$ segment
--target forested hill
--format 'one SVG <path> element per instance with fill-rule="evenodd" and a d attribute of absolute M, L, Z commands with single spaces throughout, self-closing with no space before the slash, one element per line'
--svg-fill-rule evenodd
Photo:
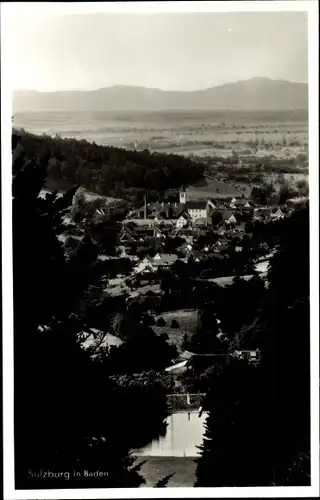
<path fill-rule="evenodd" d="M 170 91 L 141 87 L 118 85 L 91 91 L 62 91 L 54 92 L 16 91 L 13 95 L 13 112 L 40 111 L 111 111 L 115 111 L 198 110 L 229 110 L 236 111 L 287 110 L 308 109 L 308 84 L 261 78 L 252 78 L 247 80 L 218 85 L 207 89 L 194 91 Z"/>
<path fill-rule="evenodd" d="M 20 136 L 20 147 L 24 147 L 26 158 L 36 162 L 43 154 L 48 154 L 50 158 L 48 171 L 47 186 L 57 190 L 70 188 L 79 184 L 89 190 L 105 196 L 135 200 L 140 200 L 145 192 L 154 191 L 161 192 L 195 182 L 202 178 L 205 166 L 192 160 L 178 155 L 145 151 L 139 152 L 108 146 L 100 146 L 85 140 L 65 139 L 43 135 L 39 136 L 23 131 L 14 130 L 12 134 Z"/>

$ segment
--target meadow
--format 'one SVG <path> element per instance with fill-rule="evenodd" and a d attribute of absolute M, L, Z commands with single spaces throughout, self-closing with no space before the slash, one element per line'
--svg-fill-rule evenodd
<path fill-rule="evenodd" d="M 148 148 L 156 151 L 198 155 L 215 154 L 226 156 L 234 150 L 239 153 L 249 154 L 251 143 L 257 141 L 269 151 L 269 145 L 274 151 L 291 148 L 295 153 L 299 150 L 304 150 L 308 145 L 308 115 L 306 111 L 278 112 L 179 112 L 129 112 L 125 113 L 87 112 L 41 112 L 15 113 L 13 120 L 13 126 L 18 128 L 22 127 L 33 133 L 46 133 L 50 135 L 58 134 L 62 137 L 85 138 L 98 144 L 140 149 Z"/>

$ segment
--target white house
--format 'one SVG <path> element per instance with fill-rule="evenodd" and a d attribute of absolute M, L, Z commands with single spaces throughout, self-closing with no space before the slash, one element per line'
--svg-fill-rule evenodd
<path fill-rule="evenodd" d="M 262 220 L 260 216 L 259 215 L 255 215 L 254 217 L 253 215 L 252 221 L 261 221 Z"/>
<path fill-rule="evenodd" d="M 276 212 L 272 213 L 271 214 L 271 218 L 275 220 L 283 219 L 284 217 L 284 215 L 281 209 L 279 207 L 278 210 Z"/>
<path fill-rule="evenodd" d="M 185 205 L 186 203 L 186 192 L 184 188 L 179 192 L 179 200 L 180 204 L 181 204 Z"/>
<path fill-rule="evenodd" d="M 186 213 L 183 213 L 177 218 L 176 223 L 176 227 L 179 228 L 185 227 L 188 223 L 189 222 L 189 218 Z"/>
<path fill-rule="evenodd" d="M 153 232 L 154 238 L 162 239 L 161 238 L 165 239 L 166 237 L 165 233 L 164 235 L 163 233 L 158 226 L 155 225 L 153 229 Z"/>
<path fill-rule="evenodd" d="M 169 373 L 172 375 L 178 375 L 182 374 L 187 370 L 187 366 L 189 362 L 189 360 L 185 360 L 178 363 L 169 367 L 165 368 L 165 372 Z"/>
<path fill-rule="evenodd" d="M 208 214 L 208 202 L 206 201 L 191 201 L 187 203 L 186 202 L 186 207 L 189 214 L 192 220 L 194 221 L 198 219 L 206 219 Z"/>
<path fill-rule="evenodd" d="M 236 224 L 237 222 L 237 220 L 233 214 L 229 215 L 230 214 L 226 214 L 224 218 L 226 224 Z"/>
<path fill-rule="evenodd" d="M 210 207 L 214 210 L 217 208 L 215 204 L 209 199 L 208 198 L 207 205 L 208 209 Z"/>
<path fill-rule="evenodd" d="M 154 271 L 157 269 L 153 265 L 150 258 L 149 257 L 145 257 L 134 269 L 134 271 L 132 274 L 132 276 L 139 274 L 146 271 Z"/>
<path fill-rule="evenodd" d="M 171 267 L 172 264 L 178 259 L 177 255 L 173 254 L 158 254 L 160 253 L 156 254 L 152 260 L 152 264 L 154 268 L 163 267 L 167 267 L 165 268 Z"/>

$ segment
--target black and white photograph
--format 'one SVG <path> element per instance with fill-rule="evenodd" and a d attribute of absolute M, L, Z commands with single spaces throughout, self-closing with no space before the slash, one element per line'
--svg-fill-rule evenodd
<path fill-rule="evenodd" d="M 198 2 L 166 2 L 116 3 L 1 3 L 2 105 L 2 163 L 3 285 L 5 500 L 73 498 L 160 497 L 164 497 L 319 496 L 319 423 L 318 224 L 317 75 L 319 62 L 316 41 L 318 2 Z"/>

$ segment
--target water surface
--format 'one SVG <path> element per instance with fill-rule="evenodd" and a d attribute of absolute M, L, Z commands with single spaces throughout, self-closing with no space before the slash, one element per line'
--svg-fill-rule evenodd
<path fill-rule="evenodd" d="M 198 446 L 202 445 L 202 440 L 205 428 L 204 425 L 208 413 L 204 411 L 200 417 L 198 411 L 182 411 L 173 413 L 167 418 L 167 422 L 166 435 L 152 441 L 150 444 L 139 450 L 134 451 L 136 456 L 171 457 L 197 457 L 199 453 Z"/>

